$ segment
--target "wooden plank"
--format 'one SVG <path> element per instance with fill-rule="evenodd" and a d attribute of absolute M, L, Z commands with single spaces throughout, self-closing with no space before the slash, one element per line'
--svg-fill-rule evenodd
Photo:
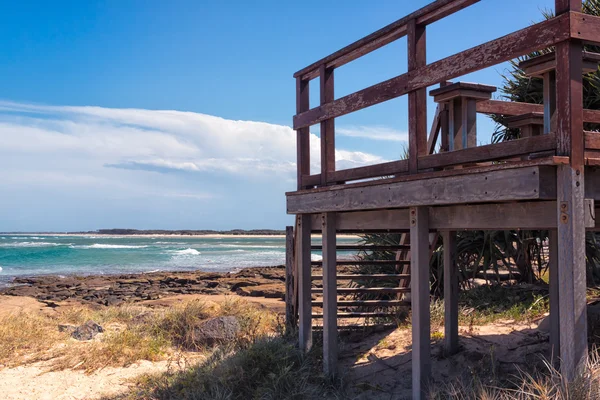
<path fill-rule="evenodd" d="M 360 187 L 335 187 L 327 191 L 313 191 L 287 196 L 287 213 L 297 214 L 342 211 L 356 211 L 386 208 L 399 208 L 424 205 L 428 206 L 464 203 L 476 203 L 544 199 L 556 197 L 555 181 L 549 178 L 555 177 L 553 168 L 536 166 L 516 169 L 497 170 L 485 173 L 444 177 Z"/>
<path fill-rule="evenodd" d="M 408 172 L 408 160 L 400 160 L 374 165 L 354 168 L 336 171 L 330 174 L 331 180 L 333 182 L 342 182 L 387 176 L 405 173 Z"/>
<path fill-rule="evenodd" d="M 441 168 L 442 167 L 484 161 L 492 161 L 531 153 L 539 151 L 551 150 L 555 148 L 556 143 L 554 134 L 545 135 L 513 140 L 505 142 L 475 147 L 459 150 L 424 156 L 419 158 L 419 169 Z M 458 134 L 458 137 L 462 137 L 464 141 L 466 136 Z M 464 133 L 468 135 L 473 133 Z"/>
<path fill-rule="evenodd" d="M 543 79 L 544 119 L 544 128 L 543 133 L 547 134 L 556 130 L 556 72 L 553 70 L 544 74 Z"/>
<path fill-rule="evenodd" d="M 456 353 L 459 347 L 458 314 L 459 310 L 458 305 L 458 270 L 456 262 L 456 231 L 442 231 L 444 258 L 444 331 L 444 345 L 446 355 L 451 355 Z"/>
<path fill-rule="evenodd" d="M 320 130 L 321 142 L 321 184 L 325 186 L 330 182 L 329 175 L 335 171 L 335 122 L 333 118 L 321 122 Z M 324 64 L 320 68 L 320 101 L 321 105 L 329 103 L 334 100 L 334 70 L 331 68 L 326 68 Z"/>
<path fill-rule="evenodd" d="M 493 100 L 489 100 L 485 101 L 477 102 L 477 112 L 487 114 L 495 114 L 511 116 L 532 113 L 543 113 L 545 109 L 543 105 L 529 103 L 513 102 Z M 583 109 L 583 114 L 584 122 L 593 123 L 600 123 L 600 110 Z"/>
<path fill-rule="evenodd" d="M 326 213 L 321 215 L 322 221 L 323 264 L 323 366 L 325 375 L 335 375 L 337 370 L 338 347 L 337 340 L 337 300 L 336 257 L 336 234 L 335 213 Z"/>
<path fill-rule="evenodd" d="M 396 280 L 405 278 L 410 277 L 410 274 L 348 274 L 344 275 L 337 275 L 337 281 L 344 280 L 368 280 L 366 279 L 373 280 Z M 322 280 L 324 276 L 316 275 L 312 275 L 311 278 L 313 280 Z"/>
<path fill-rule="evenodd" d="M 409 293 L 411 290 L 408 288 L 401 288 L 387 287 L 375 288 L 371 287 L 367 288 L 342 288 L 338 287 L 336 292 L 340 293 Z M 313 288 L 311 293 L 323 293 L 323 288 Z"/>
<path fill-rule="evenodd" d="M 427 154 L 427 95 L 426 88 L 420 88 L 408 93 L 408 109 L 409 151 L 409 171 L 413 173 L 417 172 L 418 166 L 418 157 Z M 419 69 L 426 65 L 426 30 L 424 25 L 418 25 L 414 19 L 409 21 L 407 25 L 408 63 L 408 69 L 409 73 Z"/>
<path fill-rule="evenodd" d="M 302 178 L 306 175 L 310 175 L 310 131 L 309 127 L 297 128 L 297 183 L 299 191 L 303 186 Z M 296 112 L 301 113 L 306 111 L 310 108 L 309 99 L 309 81 L 298 78 L 296 81 Z"/>
<path fill-rule="evenodd" d="M 423 88 L 498 64 L 524 54 L 551 46 L 569 38 L 569 15 L 567 14 L 533 25 L 527 28 L 472 48 L 385 81 L 338 99 L 330 103 L 299 114 L 294 117 L 294 128 L 307 127 L 328 119 L 341 116 L 401 96 L 418 89 Z"/>
<path fill-rule="evenodd" d="M 328 68 L 336 68 L 356 59 L 390 43 L 406 35 L 407 30 L 406 26 L 409 21 L 417 19 L 418 25 L 427 25 L 479 1 L 480 0 L 438 0 L 418 10 L 351 44 L 332 54 L 317 61 L 294 74 L 294 78 L 301 77 L 305 79 L 311 79 L 318 76 L 320 66 L 324 65 Z"/>
<path fill-rule="evenodd" d="M 559 314 L 560 310 L 559 303 L 559 283 L 558 260 L 558 234 L 556 229 L 551 229 L 549 232 L 549 241 L 548 245 L 549 251 L 549 262 L 548 266 L 549 270 L 549 277 L 550 317 L 550 333 L 551 359 L 555 367 L 559 365 L 558 361 L 560 352 L 560 323 Z"/>
<path fill-rule="evenodd" d="M 294 262 L 294 231 L 292 226 L 286 226 L 286 285 L 285 289 L 286 317 L 286 330 L 289 332 L 295 331 L 297 314 L 294 305 L 294 299 L 295 295 L 294 286 L 294 270 L 293 266 Z"/>
<path fill-rule="evenodd" d="M 424 207 L 414 207 L 410 209 L 411 225 L 410 236 L 411 248 L 411 290 L 412 316 L 411 320 L 412 330 L 412 399 L 426 399 L 428 386 L 431 374 L 430 337 L 430 321 L 429 248 L 429 236 L 428 209 Z"/>
<path fill-rule="evenodd" d="M 600 17 L 587 14 L 583 14 L 579 12 L 570 12 L 570 28 L 571 38 L 579 39 L 591 44 L 596 44 L 600 43 Z"/>
<path fill-rule="evenodd" d="M 361 243 L 353 245 L 339 245 L 336 247 L 338 251 L 361 250 L 364 251 L 394 251 L 400 249 L 406 250 L 411 247 L 408 245 L 366 245 Z M 313 250 L 319 250 L 323 249 L 323 245 L 312 245 L 311 248 Z"/>
<path fill-rule="evenodd" d="M 555 201 L 536 201 L 532 202 L 479 204 L 430 207 L 429 216 L 430 230 L 474 230 L 551 229 L 557 227 L 555 212 L 557 206 Z M 386 231 L 408 226 L 408 209 L 395 209 L 393 210 L 378 210 L 359 212 L 341 212 L 337 214 L 337 224 L 338 230 L 349 231 L 356 231 L 377 229 Z M 595 228 L 595 216 L 589 211 L 594 209 L 594 201 L 590 198 L 586 198 L 584 205 L 586 212 L 584 218 L 586 228 Z M 587 174 L 585 179 L 591 179 L 592 175 L 596 177 L 595 182 L 600 178 L 600 173 Z M 586 191 L 590 191 L 590 185 L 586 185 Z M 590 192 L 585 195 L 589 197 Z M 600 187 L 600 183 L 595 186 Z M 600 201 L 600 193 L 598 195 Z"/>
<path fill-rule="evenodd" d="M 338 314 L 339 318 L 375 318 L 392 317 L 396 315 L 395 313 L 385 312 L 340 312 Z M 312 314 L 313 319 L 317 319 L 324 318 L 324 314 Z"/>
<path fill-rule="evenodd" d="M 585 149 L 589 149 L 600 150 L 600 132 L 596 132 L 584 131 Z"/>
<path fill-rule="evenodd" d="M 555 0 L 555 15 L 559 15 L 566 12 L 572 11 L 576 11 L 580 12 L 582 9 L 582 4 L 581 0 Z"/>
<path fill-rule="evenodd" d="M 339 260 L 335 263 L 338 265 L 402 265 L 409 262 L 401 260 L 399 261 L 389 260 Z M 323 265 L 323 261 L 311 261 L 311 265 L 319 266 L 317 265 Z"/>
<path fill-rule="evenodd" d="M 438 104 L 436 109 L 432 126 L 428 137 L 427 146 L 427 154 L 433 154 L 435 150 L 435 146 L 437 142 L 441 128 L 441 113 L 443 113 L 446 106 L 442 104 Z"/>
<path fill-rule="evenodd" d="M 338 307 L 389 307 L 406 306 L 410 306 L 410 302 L 399 300 L 338 300 Z M 323 306 L 323 300 L 317 300 L 312 302 L 313 306 Z"/>
<path fill-rule="evenodd" d="M 309 215 L 302 215 L 299 221 L 297 234 L 298 236 L 298 245 L 296 253 L 296 257 L 298 276 L 298 281 L 299 335 L 299 347 L 302 351 L 307 352 L 312 348 L 313 341 L 312 338 L 312 326 L 311 315 L 312 311 L 311 300 L 311 254 L 310 250 L 311 232 L 311 219 Z"/>

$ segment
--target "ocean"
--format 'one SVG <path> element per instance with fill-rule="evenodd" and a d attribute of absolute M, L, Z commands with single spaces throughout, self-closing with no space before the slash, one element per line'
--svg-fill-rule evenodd
<path fill-rule="evenodd" d="M 114 236 L 30 234 L 26 235 L 0 234 L 0 285 L 4 285 L 12 279 L 19 276 L 51 275 L 140 273 L 154 271 L 193 270 L 229 272 L 248 267 L 281 265 L 285 263 L 285 239 L 281 237 L 221 237 L 143 236 Z M 357 242 L 357 238 L 341 238 L 337 240 L 342 244 L 351 244 Z M 313 251 L 313 260 L 321 260 L 320 251 Z M 313 239 L 314 244 L 320 244 L 320 240 Z"/>

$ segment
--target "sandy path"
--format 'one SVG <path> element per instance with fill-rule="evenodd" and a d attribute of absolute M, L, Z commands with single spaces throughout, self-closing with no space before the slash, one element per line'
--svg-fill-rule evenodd
<path fill-rule="evenodd" d="M 5 368 L 0 370 L 0 398 L 7 400 L 63 400 L 96 399 L 104 395 L 114 395 L 126 390 L 131 384 L 128 380 L 142 374 L 166 371 L 168 367 L 168 361 L 156 362 L 143 361 L 126 368 L 108 368 L 89 374 L 79 371 L 68 370 L 55 372 L 45 372 L 44 365 L 40 363 L 12 368 Z"/>

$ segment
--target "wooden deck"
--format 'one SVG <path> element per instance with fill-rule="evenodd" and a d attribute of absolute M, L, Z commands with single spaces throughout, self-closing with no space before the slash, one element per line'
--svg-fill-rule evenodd
<path fill-rule="evenodd" d="M 288 242 L 294 250 L 289 253 L 291 302 L 297 305 L 300 347 L 305 350 L 312 348 L 312 319 L 311 232 L 322 232 L 323 280 L 321 301 L 323 326 L 324 371 L 336 374 L 338 293 L 345 292 L 337 287 L 336 234 L 344 232 L 409 232 L 398 246 L 410 246 L 410 251 L 398 251 L 397 263 L 410 264 L 413 332 L 413 398 L 423 398 L 430 375 L 429 332 L 429 265 L 431 232 L 440 232 L 444 240 L 444 284 L 446 288 L 446 346 L 449 353 L 458 350 L 456 263 L 454 259 L 455 231 L 465 229 L 550 229 L 551 247 L 551 343 L 565 377 L 572 380 L 587 358 L 585 295 L 585 230 L 598 229 L 595 220 L 595 203 L 600 200 L 600 132 L 584 131 L 584 123 L 600 124 L 600 111 L 583 109 L 582 74 L 597 69 L 600 55 L 583 51 L 583 44 L 600 44 L 600 18 L 582 14 L 581 0 L 556 0 L 555 17 L 432 63 L 426 61 L 426 26 L 473 4 L 479 0 L 439 0 L 310 65 L 295 73 L 297 106 L 292 125 L 297 132 L 297 190 L 286 194 L 288 213 L 297 215 L 297 225 Z M 335 118 L 405 95 L 408 99 L 409 158 L 353 169 L 335 170 Z M 335 98 L 334 70 L 402 37 L 407 37 L 408 72 L 342 97 Z M 492 100 L 493 86 L 449 80 L 531 53 L 553 47 L 553 53 L 529 60 L 521 66 L 534 79 L 544 80 L 543 105 Z M 522 138 L 478 147 L 476 113 L 510 117 L 511 128 L 520 129 Z M 321 171 L 311 175 L 310 126 L 320 124 Z M 319 77 L 320 105 L 310 106 L 309 81 Z M 432 95 L 437 106 L 432 126 L 427 125 L 427 95 Z M 397 288 L 400 293 L 407 289 L 406 285 Z M 295 311 L 288 317 L 296 320 Z M 439 88 L 426 92 L 437 84 Z"/>

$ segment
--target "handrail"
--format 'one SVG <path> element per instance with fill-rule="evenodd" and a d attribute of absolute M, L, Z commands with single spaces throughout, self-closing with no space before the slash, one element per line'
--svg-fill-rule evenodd
<path fill-rule="evenodd" d="M 493 100 L 485 100 L 477 103 L 477 112 L 485 114 L 496 114 L 509 116 L 513 116 L 531 113 L 544 113 L 543 105 L 530 103 L 516 102 Z M 583 109 L 583 122 L 600 124 L 600 110 Z"/>
<path fill-rule="evenodd" d="M 319 69 L 323 64 L 327 68 L 336 68 L 341 66 L 390 43 L 406 35 L 408 22 L 415 19 L 418 25 L 428 25 L 434 22 L 480 1 L 481 0 L 437 0 L 412 13 L 361 39 L 341 49 L 336 52 L 317 61 L 295 73 L 294 78 L 300 78 L 304 80 L 309 80 L 319 76 Z"/>

